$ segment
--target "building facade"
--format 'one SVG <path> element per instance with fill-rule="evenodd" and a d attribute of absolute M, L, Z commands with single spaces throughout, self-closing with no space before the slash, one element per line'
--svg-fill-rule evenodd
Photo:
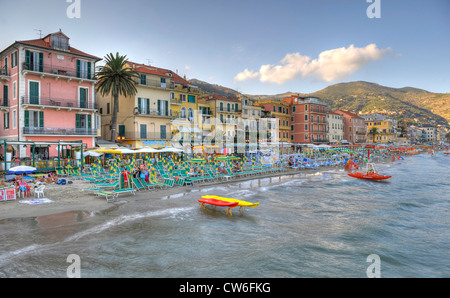
<path fill-rule="evenodd" d="M 344 125 L 343 116 L 340 114 L 330 111 L 327 113 L 328 133 L 328 138 L 330 143 L 333 144 L 341 143 L 344 138 Z"/>
<path fill-rule="evenodd" d="M 343 128 L 344 133 L 343 134 L 344 140 L 354 144 L 363 143 L 367 142 L 366 133 L 366 126 L 363 118 L 354 112 L 338 109 L 333 112 L 343 116 L 344 127 Z"/>
<path fill-rule="evenodd" d="M 326 104 L 322 102 L 317 98 L 313 97 L 301 97 L 297 95 L 292 96 L 287 98 L 283 98 L 283 102 L 291 106 L 291 124 L 290 128 L 291 132 L 291 138 L 292 142 L 301 144 L 316 143 L 329 143 L 328 133 L 327 110 Z"/>
<path fill-rule="evenodd" d="M 366 124 L 367 132 L 367 138 L 368 142 L 375 143 L 394 143 L 397 139 L 397 132 L 396 125 L 397 127 L 397 122 L 381 114 L 375 113 L 374 114 L 366 115 L 362 116 Z M 374 129 L 377 129 L 376 135 Z"/>
<path fill-rule="evenodd" d="M 97 107 L 95 95 L 95 85 L 96 81 L 94 76 L 95 64 L 102 59 L 76 49 L 71 46 L 69 37 L 60 31 L 48 35 L 40 39 L 17 41 L 0 52 L 0 108 L 3 115 L 3 122 L 0 126 L 0 138 L 9 141 L 33 141 L 37 142 L 82 141 L 85 147 L 94 147 L 96 138 L 99 134 L 100 121 L 97 112 Z M 54 146 L 43 145 L 34 147 L 34 154 L 44 157 L 57 156 L 59 152 L 68 156 L 67 148 L 58 148 Z M 30 157 L 32 154 L 30 146 L 19 146 L 13 149 L 15 157 Z"/>

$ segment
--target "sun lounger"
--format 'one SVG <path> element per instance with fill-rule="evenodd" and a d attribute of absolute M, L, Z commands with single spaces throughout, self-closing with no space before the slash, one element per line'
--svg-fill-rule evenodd
<path fill-rule="evenodd" d="M 104 196 L 108 202 L 109 201 L 116 199 L 120 194 L 128 193 L 132 193 L 134 196 L 136 192 L 137 191 L 131 188 L 127 188 L 125 189 L 121 189 L 110 191 L 99 191 L 95 194 L 98 196 Z"/>

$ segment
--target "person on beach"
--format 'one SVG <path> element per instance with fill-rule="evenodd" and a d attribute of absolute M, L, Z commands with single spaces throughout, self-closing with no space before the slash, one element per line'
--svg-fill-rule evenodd
<path fill-rule="evenodd" d="M 128 183 L 129 177 L 131 174 L 126 168 L 122 173 L 122 174 L 124 177 L 124 188 L 128 188 Z"/>

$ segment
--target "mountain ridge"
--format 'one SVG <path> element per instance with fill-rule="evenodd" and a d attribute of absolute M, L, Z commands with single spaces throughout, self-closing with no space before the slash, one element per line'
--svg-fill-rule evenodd
<path fill-rule="evenodd" d="M 232 97 L 236 97 L 242 95 L 254 100 L 263 99 L 271 99 L 280 100 L 291 95 L 310 96 L 318 97 L 329 106 L 331 110 L 339 108 L 365 114 L 376 112 L 389 115 L 393 118 L 410 124 L 419 123 L 432 123 L 446 125 L 450 122 L 450 93 L 435 93 L 422 89 L 409 86 L 398 88 L 384 86 L 377 83 L 362 81 L 346 82 L 334 84 L 320 90 L 310 93 L 293 92 L 289 91 L 284 93 L 272 95 L 259 95 L 243 94 L 231 88 L 221 86 L 216 84 L 212 84 L 192 78 L 191 83 L 197 86 L 205 93 L 209 94 L 216 93 L 223 96 Z"/>

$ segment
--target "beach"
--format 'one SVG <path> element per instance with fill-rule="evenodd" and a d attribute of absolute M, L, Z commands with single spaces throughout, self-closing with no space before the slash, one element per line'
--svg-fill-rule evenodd
<path fill-rule="evenodd" d="M 29 198 L 18 198 L 13 201 L 0 202 L 0 220 L 15 218 L 24 218 L 41 216 L 68 212 L 71 211 L 83 211 L 92 213 L 101 212 L 113 207 L 118 204 L 122 204 L 136 200 L 148 199 L 149 200 L 176 195 L 188 191 L 197 191 L 201 189 L 220 184 L 226 184 L 258 179 L 298 174 L 299 172 L 313 173 L 324 168 L 320 166 L 318 170 L 312 169 L 306 169 L 298 170 L 287 168 L 283 172 L 265 173 L 256 175 L 241 177 L 235 177 L 234 179 L 200 183 L 193 186 L 175 186 L 171 188 L 137 191 L 135 195 L 129 194 L 121 195 L 113 201 L 107 202 L 104 197 L 99 197 L 90 192 L 82 190 L 92 188 L 92 184 L 84 180 L 78 180 L 69 178 L 66 180 L 74 182 L 71 184 L 62 185 L 52 184 L 47 184 L 42 198 L 49 198 L 52 202 L 48 203 L 32 205 L 20 203 L 21 200 L 33 199 L 38 197 L 31 194 Z"/>

